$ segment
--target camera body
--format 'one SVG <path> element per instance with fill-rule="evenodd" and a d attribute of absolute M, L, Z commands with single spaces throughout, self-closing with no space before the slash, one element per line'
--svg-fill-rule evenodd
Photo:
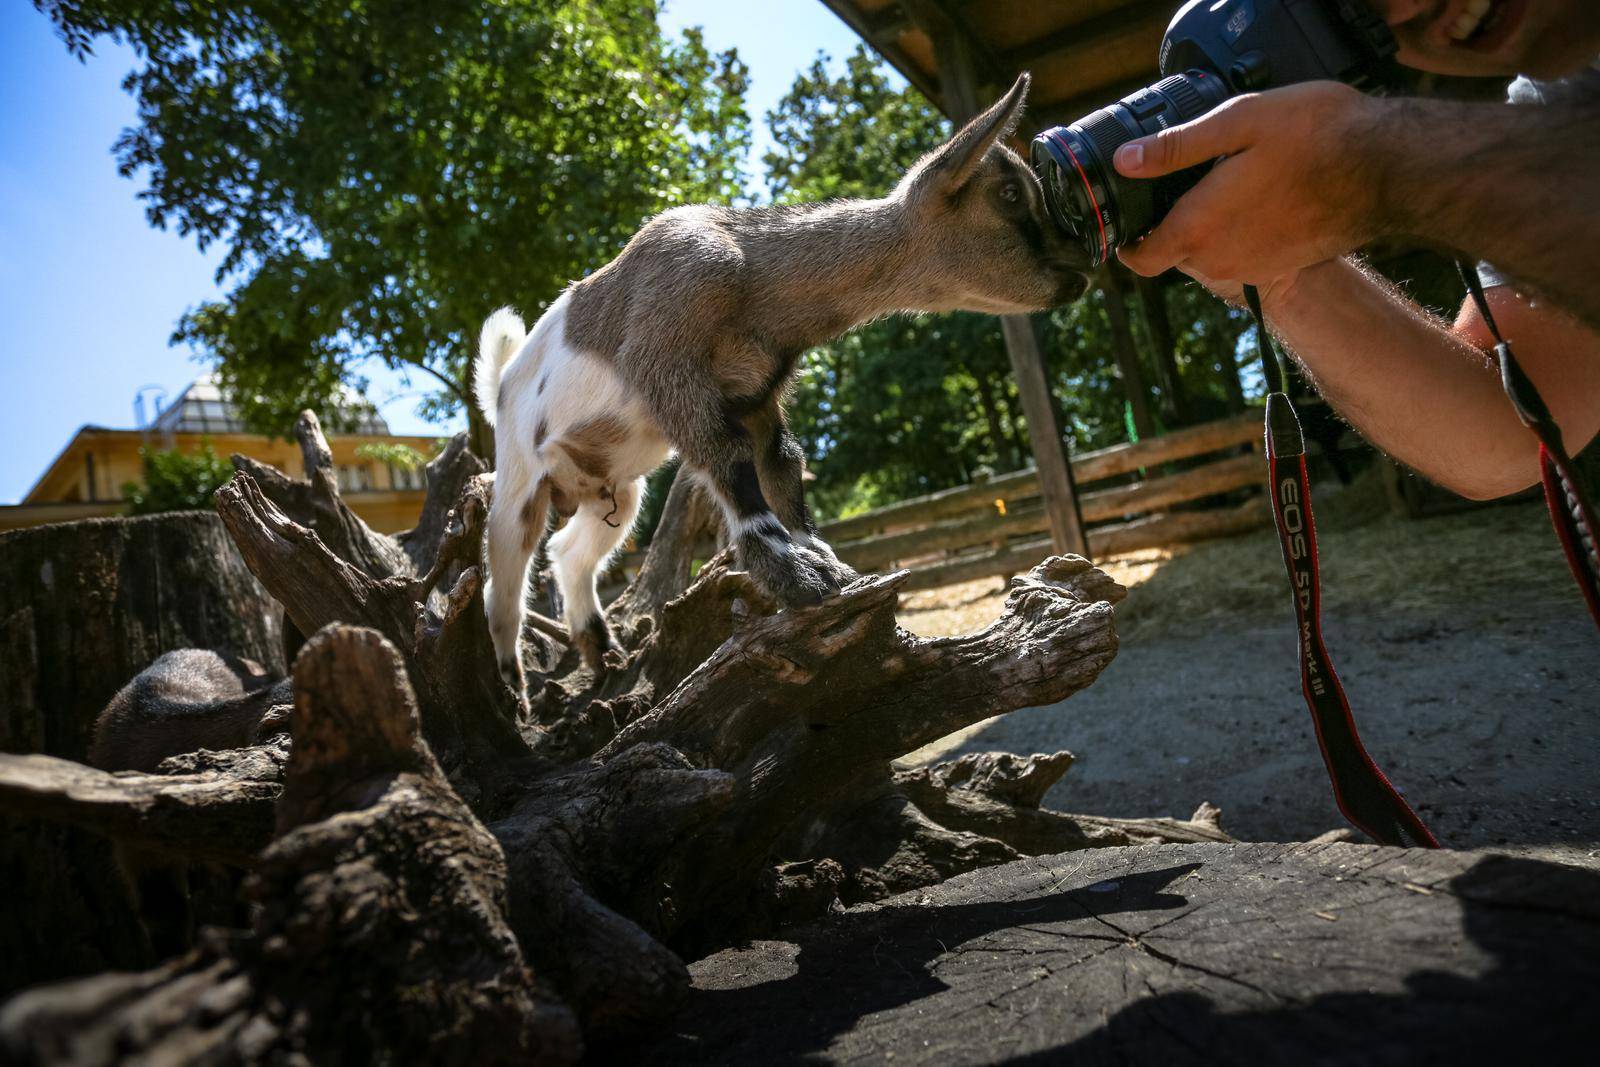
<path fill-rule="evenodd" d="M 1155 179 L 1129 179 L 1115 172 L 1111 159 L 1119 145 L 1199 117 L 1236 95 L 1310 80 L 1337 80 L 1366 91 L 1381 91 L 1393 83 L 1395 41 L 1386 24 L 1361 0 L 1188 0 L 1169 23 L 1158 58 L 1163 79 L 1071 124 L 1046 130 L 1033 139 L 1031 161 L 1041 180 L 1052 220 L 1078 243 L 1092 267 L 1104 263 L 1117 248 L 1151 230 L 1166 214 L 1172 204 L 1198 181 L 1209 164 Z"/>

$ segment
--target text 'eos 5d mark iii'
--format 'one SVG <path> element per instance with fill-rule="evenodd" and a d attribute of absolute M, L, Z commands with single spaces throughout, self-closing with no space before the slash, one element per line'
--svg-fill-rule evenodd
<path fill-rule="evenodd" d="M 1046 130 L 1032 141 L 1032 163 L 1043 184 L 1048 209 L 1056 225 L 1079 242 L 1092 267 L 1102 265 L 1116 249 L 1150 231 L 1205 170 L 1197 167 L 1153 180 L 1121 177 L 1112 166 L 1113 153 L 1123 143 L 1194 119 L 1236 95 L 1312 80 L 1338 80 L 1367 91 L 1380 91 L 1393 83 L 1395 41 L 1386 24 L 1361 0 L 1190 0 L 1176 13 L 1163 39 L 1159 60 L 1163 79 L 1071 124 Z"/>

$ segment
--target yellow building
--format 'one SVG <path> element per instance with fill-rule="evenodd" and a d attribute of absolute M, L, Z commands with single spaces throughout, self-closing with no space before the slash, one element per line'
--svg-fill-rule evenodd
<path fill-rule="evenodd" d="M 18 505 L 0 505 L 0 531 L 55 522 L 124 513 L 123 485 L 143 482 L 141 449 L 197 451 L 208 443 L 220 457 L 241 453 L 298 477 L 303 474 L 298 446 L 292 438 L 272 438 L 248 432 L 212 377 L 206 376 L 194 382 L 142 429 L 114 429 L 90 425 L 82 426 Z M 357 454 L 362 444 L 406 445 L 430 457 L 437 437 L 392 435 L 382 417 L 370 410 L 361 416 L 356 432 L 329 437 L 341 492 L 347 504 L 377 532 L 394 533 L 412 527 L 420 511 L 424 494 L 424 472 L 392 465 Z"/>

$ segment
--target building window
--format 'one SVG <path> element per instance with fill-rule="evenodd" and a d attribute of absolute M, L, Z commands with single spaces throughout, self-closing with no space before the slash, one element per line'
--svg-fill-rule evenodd
<path fill-rule="evenodd" d="M 96 477 L 94 457 L 92 453 L 85 453 L 86 478 L 87 482 L 87 498 L 91 501 L 97 501 Z"/>
<path fill-rule="evenodd" d="M 425 474 L 421 468 L 406 468 L 389 465 L 390 486 L 396 491 L 415 491 L 425 489 Z"/>
<path fill-rule="evenodd" d="M 341 492 L 366 492 L 372 489 L 370 471 L 366 465 L 352 466 L 338 465 L 336 469 L 337 481 Z"/>

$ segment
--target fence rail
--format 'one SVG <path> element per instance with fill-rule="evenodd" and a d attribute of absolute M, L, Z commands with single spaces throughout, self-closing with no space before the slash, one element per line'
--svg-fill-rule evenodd
<path fill-rule="evenodd" d="M 1270 515 L 1259 492 L 1243 502 L 1223 502 L 1217 507 L 1172 509 L 1262 485 L 1263 465 L 1259 453 L 1237 454 L 1242 445 L 1261 446 L 1261 415 L 1256 411 L 1192 427 L 1147 440 L 1086 452 L 1074 458 L 1072 467 L 1092 555 L 1098 559 L 1146 548 L 1160 547 L 1240 533 L 1266 524 Z M 1052 552 L 1048 525 L 1035 471 L 1031 468 L 948 489 L 821 525 L 818 531 L 845 561 L 865 572 L 904 567 L 912 571 L 907 589 L 914 590 L 1025 570 Z M 622 570 L 631 571 L 637 564 L 637 552 L 621 559 Z M 1218 456 L 1200 464 L 1186 462 L 1219 452 Z"/>
<path fill-rule="evenodd" d="M 1097 558 L 1241 532 L 1264 524 L 1269 516 L 1259 495 L 1240 504 L 1202 509 L 1171 509 L 1260 485 L 1263 474 L 1259 454 L 1236 454 L 1242 444 L 1260 444 L 1261 426 L 1258 413 L 1248 413 L 1139 442 L 1082 453 L 1072 464 L 1091 552 Z M 971 485 L 945 490 L 823 525 L 819 531 L 845 561 L 861 570 L 911 569 L 910 590 L 1023 570 L 1051 552 L 1047 521 L 1035 472 L 1029 470 L 1002 475 Z M 1163 466 L 1223 452 L 1210 461 L 1163 474 Z M 1098 486 L 1113 479 L 1124 479 L 1118 484 Z"/>

